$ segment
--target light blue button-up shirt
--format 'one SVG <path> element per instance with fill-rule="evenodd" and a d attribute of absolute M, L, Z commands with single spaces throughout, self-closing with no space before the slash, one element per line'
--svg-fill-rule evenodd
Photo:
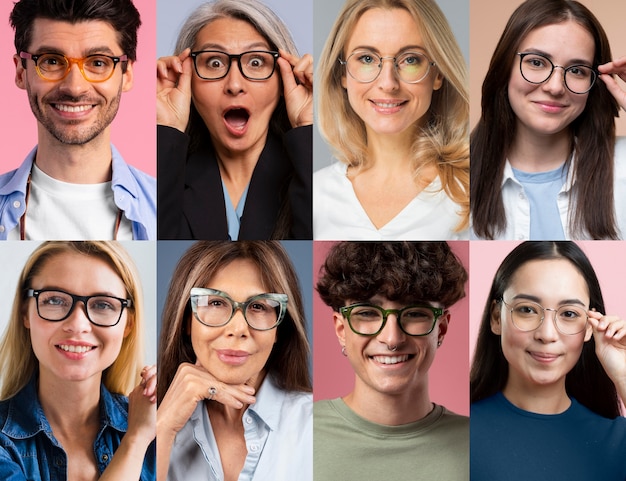
<path fill-rule="evenodd" d="M 112 158 L 112 174 L 111 187 L 114 193 L 115 204 L 132 224 L 133 240 L 156 240 L 156 179 L 134 167 L 127 164 L 115 147 L 111 144 Z M 26 186 L 37 151 L 36 146 L 29 154 L 18 169 L 0 175 L 0 240 L 6 240 L 9 232 L 18 226 L 19 221 L 26 209 Z"/>
<path fill-rule="evenodd" d="M 0 481 L 24 481 L 28 480 L 49 481 L 66 481 L 68 460 L 65 452 L 54 435 L 37 396 L 36 378 L 35 377 L 17 394 L 8 400 L 0 402 Z M 101 384 L 100 411 L 100 429 L 93 444 L 93 450 L 98 471 L 100 475 L 107 467 L 127 430 L 128 406 L 128 399 L 121 395 L 111 393 Z M 155 446 L 153 442 L 148 449 L 143 464 L 140 481 L 154 481 L 156 476 L 156 459 Z"/>
<path fill-rule="evenodd" d="M 312 481 L 312 395 L 308 393 L 283 391 L 267 376 L 256 396 L 257 402 L 245 411 L 242 420 L 248 454 L 238 481 Z M 170 454 L 170 463 L 167 480 L 172 481 L 204 480 L 215 481 L 224 481 L 224 475 L 219 452 L 206 407 L 204 402 L 199 402 L 189 420 L 177 435 Z"/>

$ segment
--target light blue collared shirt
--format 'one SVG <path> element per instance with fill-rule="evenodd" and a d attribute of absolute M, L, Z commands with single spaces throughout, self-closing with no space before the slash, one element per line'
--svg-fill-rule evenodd
<path fill-rule="evenodd" d="M 115 204 L 132 224 L 133 240 L 156 240 L 156 179 L 134 167 L 127 164 L 115 147 L 111 144 L 112 158 L 112 174 L 111 187 L 113 191 Z M 26 209 L 26 186 L 37 151 L 36 146 L 29 154 L 18 169 L 0 175 L 0 240 L 7 240 L 9 232 L 18 227 L 19 221 Z"/>
<path fill-rule="evenodd" d="M 295 481 L 312 481 L 312 394 L 299 392 L 287 392 L 278 388 L 269 375 L 264 381 L 256 396 L 257 402 L 245 411 L 242 419 L 246 444 L 248 453 L 238 481 Z M 167 481 L 207 480 L 212 481 L 223 481 L 224 477 L 220 456 L 212 429 L 207 409 L 204 401 L 199 403 L 186 424 L 177 435 L 171 451 Z"/>

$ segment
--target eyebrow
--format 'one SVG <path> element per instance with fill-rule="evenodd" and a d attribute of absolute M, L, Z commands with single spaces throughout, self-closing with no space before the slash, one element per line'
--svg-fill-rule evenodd
<path fill-rule="evenodd" d="M 553 56 L 546 52 L 539 49 L 533 48 L 527 48 L 529 49 L 524 49 L 519 52 L 522 53 L 532 53 L 539 54 L 548 58 L 552 61 L 554 61 Z M 565 64 L 570 66 L 577 65 L 592 65 L 594 60 L 590 61 L 586 59 L 579 58 L 575 58 L 570 60 Z"/>
<path fill-rule="evenodd" d="M 539 297 L 527 294 L 521 293 L 513 296 L 512 300 L 528 300 L 536 303 L 542 305 Z M 559 301 L 558 306 L 569 305 L 580 305 L 586 308 L 586 304 L 580 300 L 575 298 L 565 299 Z"/>
<path fill-rule="evenodd" d="M 86 57 L 91 55 L 102 54 L 114 56 L 118 56 L 107 46 L 98 46 L 87 49 L 83 52 L 83 56 Z M 56 47 L 44 45 L 41 45 L 35 50 L 36 54 L 48 53 L 52 53 L 66 56 L 66 54 L 60 49 Z M 119 56 L 124 55 L 120 54 Z"/>
<path fill-rule="evenodd" d="M 228 49 L 223 45 L 216 43 L 207 42 L 201 45 L 201 46 L 194 50 L 198 51 L 211 50 L 215 50 L 222 51 L 226 53 Z M 260 41 L 248 44 L 243 48 L 242 52 L 244 52 L 261 48 L 261 49 L 266 50 L 270 49 L 270 46 L 265 42 Z"/>
<path fill-rule="evenodd" d="M 419 50 L 426 53 L 426 49 L 424 47 L 417 45 L 408 45 L 398 49 L 397 53 L 405 52 L 406 51 Z M 359 50 L 368 50 L 375 53 L 380 54 L 380 50 L 373 46 L 362 45 L 353 47 L 352 52 Z"/>

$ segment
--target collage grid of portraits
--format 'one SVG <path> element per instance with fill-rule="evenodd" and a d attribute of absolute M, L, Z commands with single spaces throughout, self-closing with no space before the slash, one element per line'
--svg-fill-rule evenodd
<path fill-rule="evenodd" d="M 157 174 L 157 151 L 154 60 L 172 54 L 178 32 L 185 19 L 201 2 L 197 0 L 133 0 L 141 15 L 133 88 L 122 95 L 119 112 L 112 124 L 111 139 L 128 163 L 153 176 Z M 502 261 L 521 241 L 451 240 L 448 244 L 469 273 L 465 297 L 450 308 L 450 327 L 428 375 L 431 400 L 467 417 L 470 412 L 469 387 L 469 371 L 482 314 L 493 277 Z M 354 371 L 342 353 L 334 331 L 332 309 L 324 304 L 316 291 L 320 268 L 335 241 L 286 240 L 281 242 L 295 266 L 304 300 L 307 336 L 312 348 L 309 367 L 312 373 L 314 401 L 346 396 L 354 387 Z M 474 126 L 480 117 L 481 86 L 494 48 L 508 18 L 521 0 L 494 2 L 487 0 L 436 0 L 449 22 L 469 68 L 470 126 Z M 182 255 L 195 242 L 189 240 L 121 241 L 138 267 L 144 295 L 145 335 L 144 365 L 158 364 L 157 344 L 161 327 L 161 317 L 173 271 Z M 3 66 L 0 86 L 6 94 L 2 125 L 3 155 L 0 161 L 0 174 L 18 167 L 37 141 L 37 123 L 30 110 L 26 94 L 15 87 L 13 55 L 13 32 L 6 22 L 14 2 L 4 2 L 0 7 L 0 18 L 5 19 L 0 35 L 0 56 Z M 264 0 L 285 22 L 290 29 L 300 54 L 311 52 L 316 66 L 324 44 L 343 2 L 328 0 Z M 625 316 L 623 274 L 626 270 L 626 240 L 604 241 L 576 241 L 591 261 L 598 277 L 608 313 Z M 0 308 L 0 330 L 4 330 L 10 316 L 17 278 L 28 258 L 41 241 L 9 242 L 0 243 L 0 290 L 4 295 Z M 615 57 L 626 55 L 626 2 L 613 0 L 578 0 L 593 11 L 606 31 Z M 313 171 L 331 165 L 333 154 L 315 127 L 313 133 Z M 618 136 L 626 136 L 626 114 L 622 111 L 616 122 Z"/>

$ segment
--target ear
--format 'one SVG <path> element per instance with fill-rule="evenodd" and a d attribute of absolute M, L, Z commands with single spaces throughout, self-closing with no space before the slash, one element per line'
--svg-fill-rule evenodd
<path fill-rule="evenodd" d="M 347 83 L 346 74 L 344 73 L 341 77 L 341 84 L 344 89 L 347 89 Z"/>
<path fill-rule="evenodd" d="M 132 316 L 128 316 L 127 314 L 126 325 L 124 331 L 123 337 L 125 338 L 131 333 L 134 328 L 135 318 L 134 320 L 134 315 Z"/>
<path fill-rule="evenodd" d="M 22 64 L 22 60 L 17 54 L 13 56 L 13 61 L 15 65 L 16 69 L 15 76 L 15 83 L 18 88 L 26 90 L 26 70 Z"/>
<path fill-rule="evenodd" d="M 26 329 L 30 329 L 31 328 L 29 319 L 28 312 L 25 312 L 22 316 L 22 321 Z"/>
<path fill-rule="evenodd" d="M 437 68 L 437 73 L 434 80 L 433 86 L 433 90 L 439 90 L 442 86 L 444 78 L 440 71 Z"/>
<path fill-rule="evenodd" d="M 444 339 L 447 332 L 450 320 L 451 319 L 449 310 L 445 310 L 443 315 L 438 318 L 438 333 L 437 338 L 440 343 Z"/>
<path fill-rule="evenodd" d="M 342 315 L 338 312 L 333 312 L 333 319 L 335 328 L 335 332 L 339 342 L 341 346 L 345 346 L 345 328 L 344 319 Z"/>
<path fill-rule="evenodd" d="M 122 92 L 126 92 L 132 89 L 133 85 L 134 78 L 134 74 L 133 70 L 134 62 L 129 60 L 127 63 L 127 67 L 125 72 L 123 73 L 122 88 Z M 120 68 L 119 66 L 115 68 Z"/>
<path fill-rule="evenodd" d="M 497 335 L 501 335 L 501 308 L 500 303 L 494 300 L 491 305 L 491 317 L 490 324 L 492 332 Z"/>

